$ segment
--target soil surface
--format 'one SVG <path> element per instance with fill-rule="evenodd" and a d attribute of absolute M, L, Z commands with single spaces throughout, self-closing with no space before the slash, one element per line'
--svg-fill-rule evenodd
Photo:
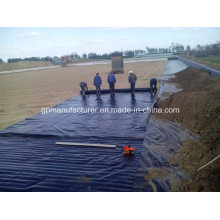
<path fill-rule="evenodd" d="M 48 69 L 36 71 L 0 75 L 0 129 L 4 129 L 8 126 L 40 112 L 42 107 L 52 107 L 78 94 L 80 89 L 79 84 L 82 81 L 87 82 L 89 89 L 94 89 L 93 80 L 96 72 L 99 72 L 103 82 L 101 88 L 104 89 L 108 88 L 107 79 L 108 74 L 111 70 L 111 64 L 101 64 L 99 65 L 75 66 L 52 69 Z M 149 80 L 153 77 L 160 78 L 166 64 L 166 60 L 162 61 L 153 61 L 129 63 L 124 63 L 125 74 L 116 74 L 117 83 L 116 84 L 116 88 L 129 88 L 130 86 L 128 82 L 128 71 L 133 70 L 137 77 L 136 87 L 149 87 Z"/>
<path fill-rule="evenodd" d="M 178 73 L 175 78 L 170 79 L 168 83 L 176 83 L 180 85 L 183 90 L 177 93 L 172 94 L 168 98 L 159 101 L 157 107 L 162 109 L 167 108 L 174 108 L 178 107 L 180 111 L 179 113 L 161 114 L 153 114 L 157 117 L 164 120 L 168 120 L 182 124 L 186 128 L 198 134 L 200 138 L 198 140 L 188 141 L 183 143 L 175 157 L 171 158 L 170 163 L 174 165 L 179 165 L 179 169 L 185 176 L 183 180 L 177 184 L 175 181 L 172 187 L 172 191 L 220 191 L 220 159 L 217 160 L 210 165 L 198 171 L 196 170 L 220 154 L 220 77 L 212 77 L 206 72 L 190 67 Z"/>
<path fill-rule="evenodd" d="M 0 66 L 0 71 L 7 71 L 12 70 L 25 69 L 29 68 L 44 67 L 53 66 L 53 64 L 51 62 L 47 61 L 21 61 L 23 62 L 9 63 L 1 63 Z"/>
<path fill-rule="evenodd" d="M 56 66 L 50 61 L 19 61 L 21 62 L 9 63 L 0 63 L 0 72 L 3 71 L 7 71 L 23 69 L 36 68 L 41 67 L 45 67 Z M 90 60 L 86 59 L 80 59 L 78 60 L 74 60 L 70 63 L 72 64 L 79 63 L 92 62 L 99 61 L 103 61 L 99 59 L 94 59 Z M 59 64 L 58 66 L 60 66 Z"/>

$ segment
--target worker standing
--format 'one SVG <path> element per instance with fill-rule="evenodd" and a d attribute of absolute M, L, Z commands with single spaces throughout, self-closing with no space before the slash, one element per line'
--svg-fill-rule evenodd
<path fill-rule="evenodd" d="M 102 82 L 101 77 L 100 77 L 98 72 L 97 72 L 95 77 L 94 78 L 94 85 L 96 88 L 96 92 L 97 98 L 100 98 L 101 96 L 101 86 Z"/>
<path fill-rule="evenodd" d="M 132 69 L 130 72 L 129 70 L 129 74 L 130 74 L 128 78 L 128 81 L 130 82 L 131 88 L 131 92 L 133 96 L 135 92 L 135 83 L 137 79 L 137 76 L 133 73 Z"/>
<path fill-rule="evenodd" d="M 82 96 L 85 96 L 85 93 L 88 89 L 87 84 L 84 82 L 80 82 L 80 86 L 81 90 L 80 92 Z"/>
<path fill-rule="evenodd" d="M 114 86 L 116 82 L 116 79 L 114 74 L 112 73 L 114 72 L 110 72 L 108 76 L 108 81 L 110 89 L 110 94 L 113 95 L 114 95 L 115 90 L 114 92 Z"/>
<path fill-rule="evenodd" d="M 152 78 L 150 81 L 151 95 L 152 93 L 156 94 L 157 92 L 157 79 L 156 78 Z"/>

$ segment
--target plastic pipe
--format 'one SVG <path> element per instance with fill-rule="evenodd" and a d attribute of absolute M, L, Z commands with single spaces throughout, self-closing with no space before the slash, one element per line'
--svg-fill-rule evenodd
<path fill-rule="evenodd" d="M 98 144 L 83 143 L 67 142 L 56 142 L 56 145 L 64 145 L 73 146 L 77 146 L 92 147 L 99 147 L 112 148 L 116 148 L 116 145 L 112 145 Z"/>

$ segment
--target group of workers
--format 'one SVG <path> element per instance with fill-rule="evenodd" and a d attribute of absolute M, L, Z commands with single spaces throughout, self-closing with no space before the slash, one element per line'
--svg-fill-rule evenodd
<path fill-rule="evenodd" d="M 113 96 L 115 93 L 115 88 L 116 78 L 113 72 L 110 72 L 108 76 L 107 82 L 108 82 L 110 90 L 110 94 Z M 97 71 L 95 78 L 94 76 L 94 85 L 96 89 L 96 93 L 98 100 L 101 96 L 101 88 L 102 80 Z M 128 81 L 129 81 L 131 88 L 131 92 L 133 96 L 135 92 L 135 85 L 137 78 L 137 76 L 133 73 L 132 69 L 129 73 Z M 157 80 L 156 78 L 152 78 L 150 81 L 150 85 L 151 91 L 152 94 L 156 94 L 157 90 Z M 81 90 L 81 95 L 85 95 L 88 88 L 87 84 L 85 82 L 81 82 L 80 84 Z"/>

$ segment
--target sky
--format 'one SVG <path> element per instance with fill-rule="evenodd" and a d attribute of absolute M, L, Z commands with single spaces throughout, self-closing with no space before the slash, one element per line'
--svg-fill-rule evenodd
<path fill-rule="evenodd" d="M 199 44 L 202 45 L 213 43 L 220 41 L 220 28 L 201 28 L 203 27 L 195 28 L 179 28 L 175 27 L 171 28 L 147 28 L 131 27 L 127 28 L 125 27 L 119 28 L 110 27 L 106 28 L 102 27 L 78 28 L 22 28 L 8 28 L 0 27 L 0 58 L 5 61 L 9 58 L 21 58 L 30 57 L 61 56 L 75 52 L 79 54 L 94 52 L 99 54 L 108 53 L 115 51 L 131 50 L 138 49 L 146 50 L 146 46 L 159 48 L 160 47 L 169 47 L 172 42 L 183 44 L 184 46 L 189 45 L 193 47 Z"/>

